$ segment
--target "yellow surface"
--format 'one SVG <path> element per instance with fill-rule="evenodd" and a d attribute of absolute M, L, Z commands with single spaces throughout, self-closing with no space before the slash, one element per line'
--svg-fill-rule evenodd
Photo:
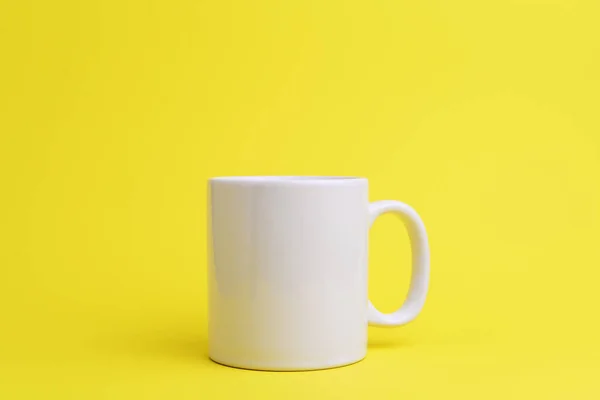
<path fill-rule="evenodd" d="M 16 1 L 2 0 L 0 7 L 0 154 L 2 189 L 0 216 L 0 399 L 86 399 L 321 398 L 466 399 L 600 399 L 600 252 L 600 4 L 597 0 L 317 1 Z M 206 357 L 205 181 L 209 176 L 236 174 L 335 174 L 368 176 L 372 199 L 401 199 L 417 208 L 429 229 L 432 252 L 431 293 L 421 318 L 407 327 L 390 330 L 370 329 L 368 359 L 351 367 L 312 373 L 258 373 L 213 365 Z M 408 286 L 409 252 L 407 236 L 397 219 L 385 216 L 372 230 L 370 286 L 372 300 L 387 312 L 400 304 Z"/>

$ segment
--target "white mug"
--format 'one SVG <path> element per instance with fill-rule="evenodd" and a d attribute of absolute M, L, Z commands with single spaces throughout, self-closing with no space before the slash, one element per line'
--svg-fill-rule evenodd
<path fill-rule="evenodd" d="M 367 325 L 398 326 L 413 320 L 422 309 L 428 289 L 429 275 L 429 245 L 424 225 L 417 213 L 409 206 L 397 201 L 368 202 L 368 179 L 349 177 L 306 177 L 256 176 L 252 177 L 226 177 L 210 179 L 208 223 L 209 357 L 217 363 L 240 368 L 264 370 L 308 370 L 330 368 L 355 363 L 365 357 L 367 348 Z M 380 313 L 368 300 L 367 287 L 368 229 L 379 215 L 392 211 L 400 216 L 409 231 L 413 258 L 411 283 L 407 299 L 400 309 L 390 314 Z"/>

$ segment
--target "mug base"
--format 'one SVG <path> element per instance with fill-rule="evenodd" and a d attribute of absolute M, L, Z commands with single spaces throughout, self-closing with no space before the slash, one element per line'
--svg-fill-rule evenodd
<path fill-rule="evenodd" d="M 210 360 L 222 366 L 240 369 L 273 372 L 293 372 L 312 371 L 332 369 L 344 367 L 352 365 L 364 360 L 365 356 L 357 359 L 356 358 L 349 360 L 338 360 L 321 364 L 307 365 L 262 365 L 258 363 L 249 363 L 227 362 L 209 355 Z"/>

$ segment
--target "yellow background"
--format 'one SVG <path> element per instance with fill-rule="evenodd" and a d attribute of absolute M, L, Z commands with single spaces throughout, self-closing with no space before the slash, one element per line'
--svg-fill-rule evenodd
<path fill-rule="evenodd" d="M 315 1 L 149 1 L 0 1 L 0 152 L 2 189 L 0 203 L 0 399 L 36 398 L 88 399 L 311 398 L 478 399 L 487 398 L 599 399 L 600 395 L 600 253 L 600 4 L 597 0 Z M 368 176 L 372 200 L 399 199 L 416 207 L 428 227 L 432 251 L 431 292 L 421 317 L 406 327 L 389 330 L 370 328 L 368 359 L 356 365 L 328 371 L 304 373 L 259 373 L 213 365 L 206 357 L 206 178 L 234 174 L 335 174 Z M 410 256 L 407 236 L 397 219 L 386 216 L 376 223 L 371 234 L 370 292 L 372 300 L 386 312 L 401 304 L 408 286 Z"/>

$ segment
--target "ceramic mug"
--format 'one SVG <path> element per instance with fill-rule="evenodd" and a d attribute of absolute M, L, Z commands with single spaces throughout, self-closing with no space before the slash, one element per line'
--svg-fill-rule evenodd
<path fill-rule="evenodd" d="M 397 201 L 368 202 L 368 179 L 352 177 L 279 177 L 254 176 L 213 178 L 209 180 L 209 204 L 208 221 L 209 357 L 218 363 L 241 368 L 265 370 L 308 370 L 329 368 L 355 363 L 365 357 L 367 348 L 367 325 L 398 326 L 413 320 L 423 307 L 429 283 L 429 245 L 424 225 L 417 213 L 409 206 Z M 367 286 L 368 231 L 371 224 L 378 216 L 388 211 L 401 217 L 409 232 L 413 258 L 411 283 L 406 301 L 399 310 L 390 314 L 382 314 L 368 301 Z"/>

